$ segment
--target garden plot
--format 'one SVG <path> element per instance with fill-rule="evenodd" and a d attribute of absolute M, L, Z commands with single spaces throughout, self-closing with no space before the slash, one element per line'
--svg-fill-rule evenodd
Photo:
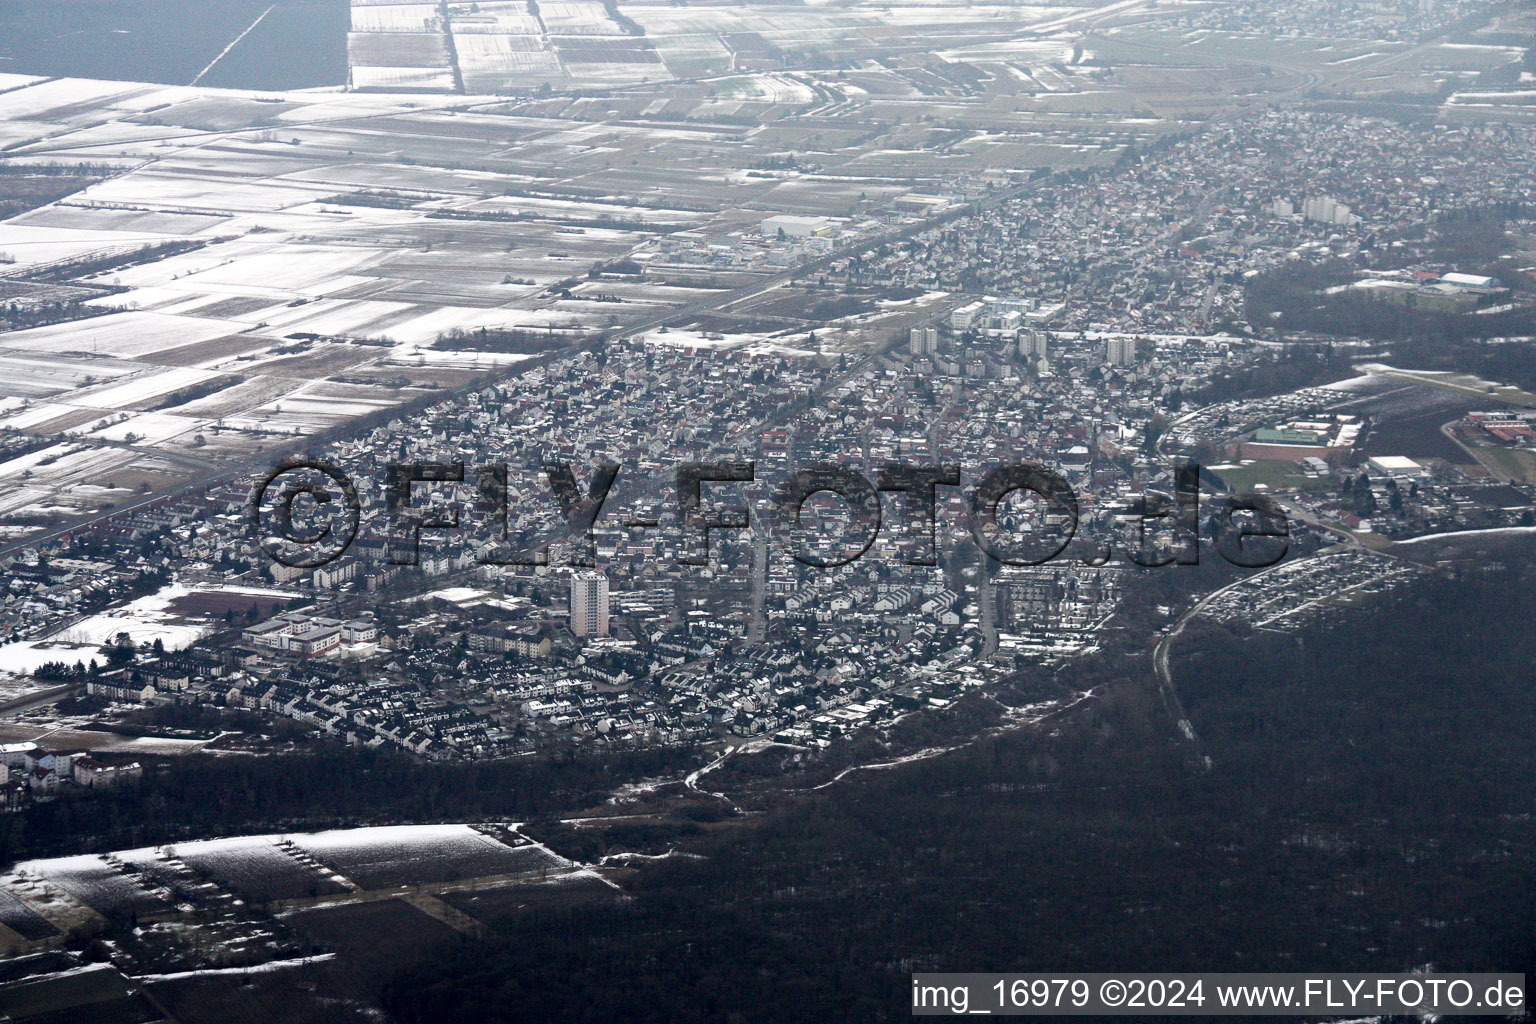
<path fill-rule="evenodd" d="M 348 888 L 335 880 L 332 874 L 305 864 L 276 845 L 276 836 L 233 838 L 175 844 L 174 854 L 195 872 L 206 876 L 249 901 L 257 903 L 343 893 Z M 129 854 L 123 854 L 124 861 L 130 860 Z M 131 851 L 140 854 L 150 851 Z"/>
<path fill-rule="evenodd" d="M 172 911 L 174 907 L 144 886 L 139 879 L 112 866 L 99 855 L 83 855 L 45 860 L 26 861 L 17 865 L 13 874 L 26 876 L 55 886 L 102 915 L 126 916 L 132 914 L 152 914 Z M 8 886 L 14 883 L 7 879 Z"/>
<path fill-rule="evenodd" d="M 465 825 L 424 825 L 416 826 L 387 826 L 289 836 L 294 844 L 365 889 L 439 883 L 565 867 L 571 863 L 535 846 L 512 848 Z"/>

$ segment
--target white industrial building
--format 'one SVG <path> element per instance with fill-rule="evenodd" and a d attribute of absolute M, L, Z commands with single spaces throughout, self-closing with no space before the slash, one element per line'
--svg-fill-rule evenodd
<path fill-rule="evenodd" d="M 776 215 L 764 219 L 760 225 L 761 234 L 768 237 L 776 237 L 805 238 L 829 234 L 835 230 L 837 223 L 830 218 L 818 216 Z"/>

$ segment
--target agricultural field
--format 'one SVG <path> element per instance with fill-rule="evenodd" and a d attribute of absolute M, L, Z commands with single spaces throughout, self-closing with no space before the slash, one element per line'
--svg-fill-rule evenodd
<path fill-rule="evenodd" d="M 300 859 L 278 844 L 274 837 L 236 838 L 177 844 L 173 849 L 175 857 L 189 866 L 192 870 L 250 901 L 263 904 L 275 900 L 333 895 L 348 892 L 348 888 L 323 868 Z"/>
<path fill-rule="evenodd" d="M 1479 447 L 1474 449 L 1475 457 L 1500 479 L 1528 484 L 1536 484 L 1536 452 L 1526 449 L 1512 449 L 1493 447 Z"/>
<path fill-rule="evenodd" d="M 347 47 L 350 86 L 356 90 L 453 92 L 456 84 L 450 41 L 436 5 L 415 3 L 383 4 L 354 3 L 351 7 Z"/>
<path fill-rule="evenodd" d="M 110 863 L 99 855 L 80 855 L 49 860 L 27 861 L 17 864 L 9 874 L 0 879 L 0 885 L 14 897 L 18 896 L 33 905 L 49 897 L 71 901 L 100 915 L 145 915 L 171 911 L 173 906 L 130 871 Z"/>
<path fill-rule="evenodd" d="M 75 189 L 0 224 L 0 293 L 16 301 L 77 301 L 93 316 L 0 333 L 0 426 L 48 443 L 0 466 L 0 540 L 124 503 L 494 373 L 513 372 L 524 355 L 437 346 L 450 331 L 554 328 L 569 337 L 630 328 L 781 275 L 799 257 L 773 252 L 755 229 L 764 214 L 838 217 L 845 245 L 1048 168 L 1088 167 L 1230 107 L 1230 95 L 1266 95 L 1318 76 L 1392 60 L 1397 51 L 1361 41 L 1293 39 L 1264 54 L 1239 34 L 1181 33 L 1146 5 L 856 4 L 800 6 L 561 3 L 358 3 L 347 14 L 350 88 L 289 92 L 0 74 L 0 146 L 9 167 L 85 163 L 97 169 Z M 829 343 L 857 345 L 899 325 L 879 320 L 841 324 Z M 1486 49 L 1414 54 L 1469 70 L 1492 58 Z M 796 324 L 779 322 L 757 336 L 798 349 Z"/>
<path fill-rule="evenodd" d="M 0 924 L 9 929 L 26 940 L 35 941 L 48 938 L 60 933 L 40 915 L 18 900 L 8 892 L 0 891 Z"/>
<path fill-rule="evenodd" d="M 590 897 L 592 887 L 611 893 L 601 876 L 528 840 L 506 824 L 447 824 L 359 828 L 316 833 L 218 838 L 119 851 L 20 862 L 0 878 L 0 941 L 13 950 L 57 938 L 60 933 L 99 927 L 103 921 L 154 921 L 135 935 L 136 954 L 176 958 L 186 940 L 198 948 L 219 947 L 219 956 L 249 963 L 284 954 L 289 948 L 279 936 L 292 927 L 305 934 L 332 933 L 343 947 L 359 940 L 376 952 L 380 936 L 346 927 L 346 921 L 422 913 L 444 924 L 444 936 L 476 926 L 476 913 L 494 921 L 510 912 L 505 895 L 540 901 Z M 385 891 L 403 891 L 398 901 L 378 898 Z M 147 947 L 156 943 L 166 946 L 157 953 Z"/>
<path fill-rule="evenodd" d="M 1242 493 L 1258 489 L 1282 493 L 1293 492 L 1326 491 L 1335 486 L 1331 479 L 1305 476 L 1297 463 L 1275 460 L 1258 460 L 1246 459 L 1236 463 L 1209 467 L 1210 473 L 1219 477 L 1228 490 L 1235 493 Z"/>
<path fill-rule="evenodd" d="M 541 847 L 532 845 L 513 847 L 463 824 L 435 826 L 390 826 L 291 836 L 292 842 L 320 862 L 330 866 L 365 890 L 391 888 L 398 886 L 441 883 L 559 868 L 568 865 Z"/>

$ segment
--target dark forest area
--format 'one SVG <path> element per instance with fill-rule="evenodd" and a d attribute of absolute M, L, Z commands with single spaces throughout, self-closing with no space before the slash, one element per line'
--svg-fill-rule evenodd
<path fill-rule="evenodd" d="M 949 755 L 804 795 L 690 848 L 706 859 L 656 861 L 631 887 L 638 898 L 606 915 L 555 910 L 532 913 L 395 980 L 387 1004 L 406 1023 L 456 1016 L 483 1021 L 892 1021 L 905 1018 L 910 971 L 1169 970 L 1531 970 L 1536 967 L 1536 827 L 1529 810 L 1536 768 L 1528 754 L 1536 703 L 1529 685 L 1536 595 L 1532 569 L 1517 566 L 1457 580 L 1436 577 L 1300 636 L 1210 631 L 1181 643 L 1173 671 L 1212 767 L 1205 771 L 1168 726 L 1146 684 L 1144 659 L 1124 659 L 1125 682 L 1057 727 L 1001 734 Z"/>

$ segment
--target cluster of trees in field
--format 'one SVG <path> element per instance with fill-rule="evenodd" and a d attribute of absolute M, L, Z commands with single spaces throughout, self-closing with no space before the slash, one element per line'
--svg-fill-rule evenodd
<path fill-rule="evenodd" d="M 561 330 L 544 330 L 517 328 L 482 328 L 472 330 L 453 329 L 439 336 L 433 347 L 440 350 L 457 351 L 472 351 L 532 355 L 556 350 L 587 339 L 587 335 Z"/>

